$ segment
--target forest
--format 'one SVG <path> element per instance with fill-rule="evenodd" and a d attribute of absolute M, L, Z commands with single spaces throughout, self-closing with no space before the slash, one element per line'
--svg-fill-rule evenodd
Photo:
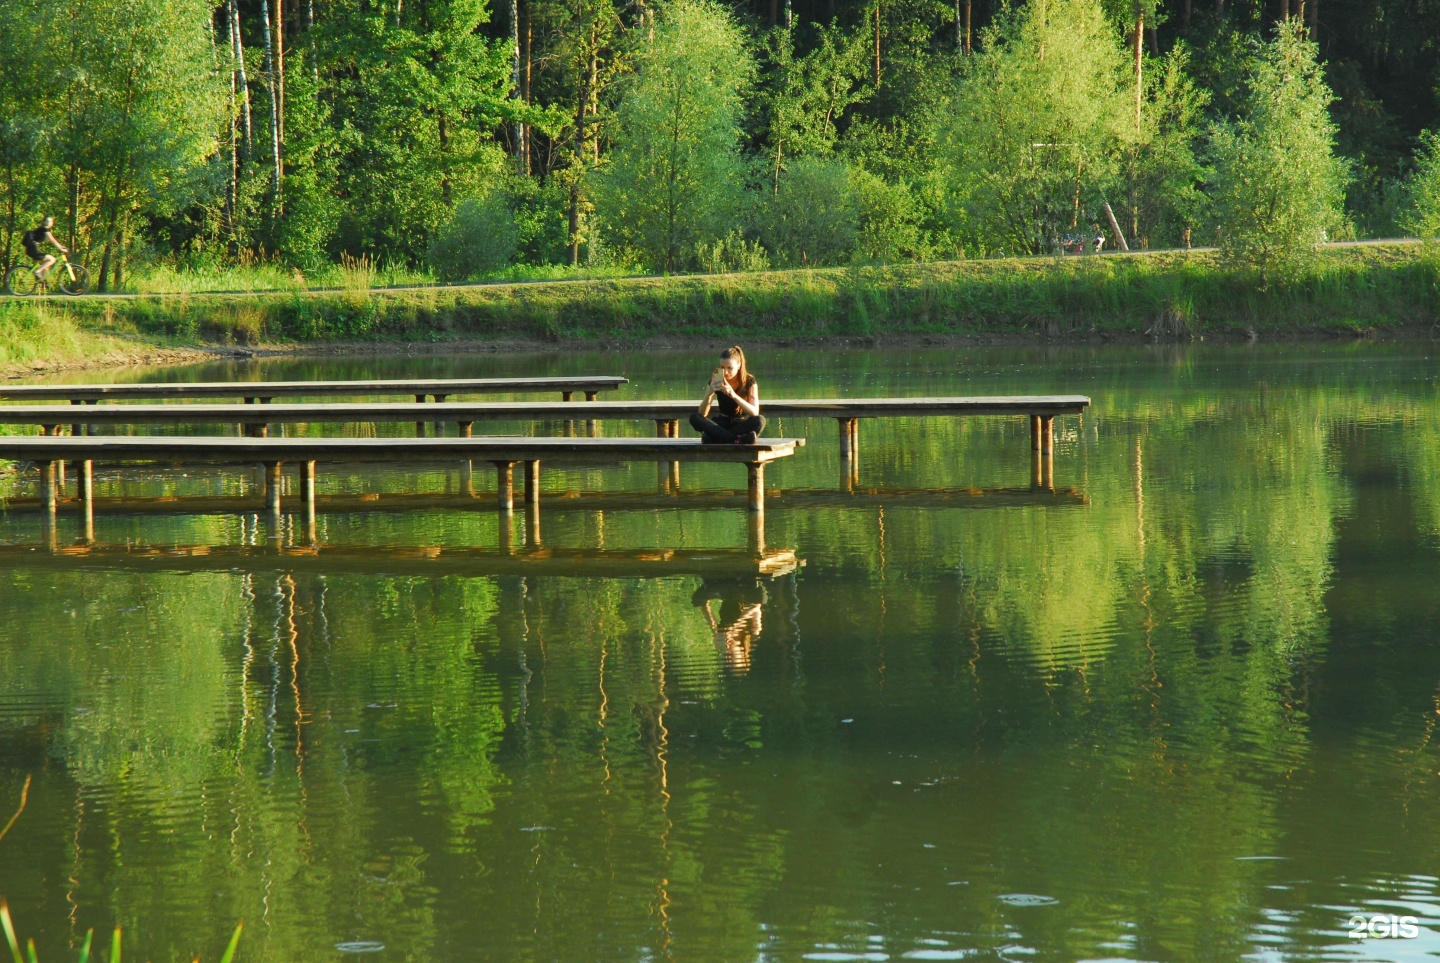
<path fill-rule="evenodd" d="M 353 0 L 8 0 L 0 6 L 0 263 L 23 257 L 19 237 L 47 214 L 103 290 L 130 290 L 142 277 L 266 269 L 301 279 L 341 265 L 439 281 L 605 274 L 715 272 L 1058 253 L 1069 242 L 1120 232 L 1134 249 L 1215 245 L 1269 273 L 1297 262 L 1321 240 L 1440 234 L 1440 0 L 685 0 Z"/>

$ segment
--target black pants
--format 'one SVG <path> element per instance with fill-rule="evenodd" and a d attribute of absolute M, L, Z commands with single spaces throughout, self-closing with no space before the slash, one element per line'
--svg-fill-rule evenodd
<path fill-rule="evenodd" d="M 702 416 L 697 412 L 690 416 L 690 425 L 702 434 L 702 442 L 709 443 L 732 444 L 738 436 L 752 431 L 758 436 L 763 432 L 766 422 L 765 416 L 727 418 L 720 416 L 713 419 Z"/>

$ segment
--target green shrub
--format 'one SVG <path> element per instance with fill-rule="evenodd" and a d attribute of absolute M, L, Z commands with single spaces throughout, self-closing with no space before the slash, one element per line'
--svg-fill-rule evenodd
<path fill-rule="evenodd" d="M 446 282 L 460 282 L 474 280 L 503 267 L 515 254 L 520 239 L 508 194 L 496 190 L 482 199 L 468 198 L 460 202 L 449 221 L 440 226 L 430 248 L 430 258 L 439 277 Z"/>
<path fill-rule="evenodd" d="M 859 235 L 859 217 L 851 183 L 850 169 L 844 161 L 832 158 L 800 157 L 787 164 L 775 191 L 765 193 L 754 218 L 760 238 L 777 262 L 789 266 L 826 265 L 842 263 L 848 259 Z"/>

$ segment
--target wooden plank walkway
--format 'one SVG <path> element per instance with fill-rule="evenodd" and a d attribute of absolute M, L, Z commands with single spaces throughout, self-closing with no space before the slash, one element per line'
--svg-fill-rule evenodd
<path fill-rule="evenodd" d="M 655 421 L 658 437 L 681 437 L 683 422 L 697 406 L 690 400 L 591 401 L 581 405 L 566 402 L 296 403 L 270 404 L 263 408 L 238 409 L 232 404 L 91 406 L 84 410 L 85 425 L 163 425 L 238 424 L 249 433 L 265 435 L 274 424 L 402 422 L 416 423 L 417 434 L 423 434 L 425 422 L 456 423 L 460 436 L 471 436 L 476 421 L 588 420 Z M 1033 396 L 761 400 L 766 418 L 835 418 L 839 424 L 843 455 L 858 456 L 858 420 L 869 418 L 922 417 L 1022 416 L 1031 418 L 1032 448 L 1047 454 L 1053 449 L 1053 420 L 1058 416 L 1084 413 L 1091 400 L 1084 395 L 1041 395 Z M 57 405 L 0 405 L 0 424 L 34 424 L 52 431 L 81 416 Z M 74 434 L 81 434 L 80 425 L 73 425 Z"/>
<path fill-rule="evenodd" d="M 594 401 L 600 391 L 617 389 L 629 381 L 619 376 L 581 376 L 567 377 L 440 379 L 394 379 L 331 381 L 313 380 L 287 381 L 186 382 L 70 385 L 65 384 L 21 385 L 0 384 L 0 401 L 66 401 L 76 404 L 115 400 L 229 398 L 268 403 L 275 397 L 412 395 L 417 403 L 431 397 L 438 402 L 455 395 L 560 391 L 563 400 L 569 401 L 576 392 L 583 392 L 588 400 Z"/>
<path fill-rule="evenodd" d="M 314 517 L 316 463 L 321 461 L 399 464 L 486 461 L 496 464 L 498 508 L 505 513 L 513 511 L 513 470 L 516 463 L 524 465 L 525 499 L 528 504 L 539 504 L 541 462 L 558 458 L 570 464 L 610 465 L 618 462 L 651 461 L 677 464 L 682 461 L 742 463 L 748 470 L 748 507 L 752 513 L 764 512 L 764 464 L 790 456 L 806 443 L 803 439 L 762 439 L 755 445 L 703 445 L 696 439 L 656 438 L 542 438 L 511 436 L 454 438 L 295 438 L 41 435 L 37 436 L 0 436 L 0 459 L 37 462 L 41 468 L 40 493 L 43 511 L 53 518 L 58 503 L 57 466 L 66 461 L 81 462 L 80 497 L 87 515 L 93 513 L 93 462 L 162 461 L 189 464 L 263 464 L 266 468 L 266 505 L 274 515 L 280 512 L 281 470 L 286 462 L 302 463 L 301 490 L 307 516 Z"/>

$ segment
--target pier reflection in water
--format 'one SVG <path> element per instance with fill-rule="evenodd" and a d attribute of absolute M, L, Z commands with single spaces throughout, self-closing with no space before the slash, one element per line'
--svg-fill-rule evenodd
<path fill-rule="evenodd" d="M 739 512 L 706 510 L 705 498 L 735 478 L 688 467 L 681 492 L 661 496 L 651 466 L 550 477 L 538 546 L 518 519 L 509 556 L 495 514 L 444 503 L 454 473 L 365 472 L 331 479 L 320 500 L 375 493 L 374 508 L 337 501 L 319 515 L 315 546 L 290 514 L 275 540 L 261 515 L 175 513 L 143 499 L 235 494 L 205 473 L 97 480 L 99 496 L 138 500 L 133 510 L 97 513 L 95 546 L 79 547 L 76 517 L 59 519 L 55 555 L 43 549 L 39 517 L 21 510 L 0 517 L 0 816 L 33 774 L 29 807 L 0 848 L 0 888 L 49 957 L 93 927 L 124 923 L 137 959 L 212 958 L 234 919 L 248 921 L 242 949 L 263 960 L 334 959 L 359 946 L 396 960 L 1127 959 L 1417 959 L 1440 952 L 1438 707 L 1440 695 L 1440 422 L 1432 359 L 1412 350 L 865 353 L 770 356 L 760 374 L 820 395 L 1078 390 L 1097 399 L 1080 424 L 1057 426 L 1053 477 L 1035 488 L 1026 425 L 928 420 L 868 425 L 855 493 L 835 491 L 843 470 L 830 423 L 776 428 L 826 436 L 771 475 L 763 558 L 791 550 L 798 565 L 761 573 Z M 630 390 L 678 394 L 685 366 L 695 359 L 641 358 Z M 1350 940 L 1350 916 L 1416 915 L 1415 940 Z M 583 553 L 615 564 L 603 574 L 578 568 Z"/>

